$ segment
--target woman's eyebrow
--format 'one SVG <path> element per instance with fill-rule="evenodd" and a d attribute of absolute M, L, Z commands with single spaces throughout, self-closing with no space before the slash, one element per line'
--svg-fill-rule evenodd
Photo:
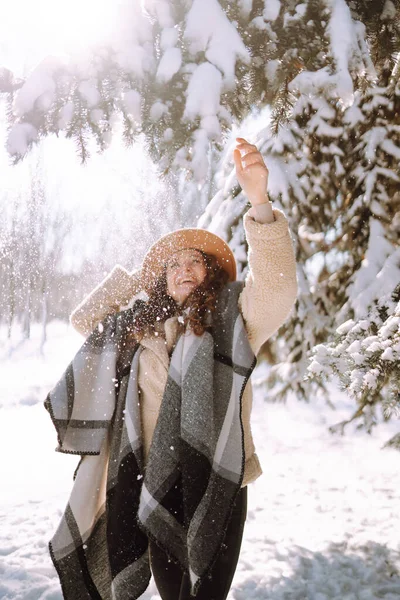
<path fill-rule="evenodd" d="M 193 259 L 203 259 L 203 255 L 199 252 L 194 251 L 190 254 L 188 254 L 187 253 L 186 258 Z M 167 264 L 171 264 L 175 262 L 177 262 L 183 257 L 181 256 L 177 256 L 179 257 L 170 258 L 167 262 Z"/>

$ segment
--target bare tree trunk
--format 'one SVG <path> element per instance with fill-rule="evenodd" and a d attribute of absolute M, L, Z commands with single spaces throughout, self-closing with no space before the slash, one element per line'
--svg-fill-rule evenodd
<path fill-rule="evenodd" d="M 26 298 L 25 309 L 23 315 L 23 337 L 25 340 L 30 339 L 31 327 L 31 317 L 32 301 L 31 280 L 29 279 L 28 285 L 26 291 Z"/>
<path fill-rule="evenodd" d="M 14 322 L 15 312 L 15 301 L 14 296 L 10 297 L 10 301 L 8 317 L 7 332 L 7 339 L 11 339 L 13 322 Z"/>
<path fill-rule="evenodd" d="M 41 335 L 40 350 L 40 354 L 43 355 L 44 346 L 47 340 L 47 334 L 48 312 L 48 297 L 44 286 L 43 284 L 42 293 L 42 326 Z"/>
<path fill-rule="evenodd" d="M 13 271 L 12 265 L 10 262 L 9 275 L 9 282 L 8 305 L 8 312 L 7 335 L 7 339 L 11 338 L 13 324 L 15 316 L 16 309 L 15 286 L 15 279 Z"/>

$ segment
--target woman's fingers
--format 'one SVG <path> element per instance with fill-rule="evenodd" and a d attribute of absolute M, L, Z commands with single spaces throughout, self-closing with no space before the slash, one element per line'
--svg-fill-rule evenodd
<path fill-rule="evenodd" d="M 248 140 L 238 137 L 240 138 L 236 138 L 236 143 L 238 146 L 241 145 L 247 145 L 251 146 L 256 147 L 253 143 L 252 145 Z"/>
<path fill-rule="evenodd" d="M 250 145 L 255 147 L 254 144 L 252 144 L 249 142 L 244 138 L 242 138 L 238 137 L 237 139 L 236 137 L 236 141 L 238 145 L 243 144 Z"/>
<path fill-rule="evenodd" d="M 263 159 L 261 154 L 255 145 L 248 142 L 242 138 L 236 138 L 237 142 L 241 143 L 237 143 L 236 150 L 233 152 L 239 151 L 242 160 L 243 166 L 248 166 L 257 162 L 264 163 Z"/>
<path fill-rule="evenodd" d="M 233 153 L 233 156 L 236 168 L 238 173 L 242 172 L 243 169 L 242 160 L 241 154 L 239 150 L 237 149 L 235 149 Z"/>
<path fill-rule="evenodd" d="M 243 144 L 238 144 L 236 147 L 241 153 L 246 152 L 258 152 L 258 150 L 256 146 L 251 144 L 245 143 L 247 144 L 241 143 Z"/>
<path fill-rule="evenodd" d="M 258 152 L 250 152 L 245 155 L 240 157 L 241 162 L 242 172 L 245 172 L 249 170 L 254 167 L 261 168 L 267 172 L 268 170 L 263 159 L 262 155 Z"/>
<path fill-rule="evenodd" d="M 243 138 L 236 138 L 237 144 L 233 154 L 234 161 L 236 166 L 237 174 L 240 176 L 250 176 L 253 167 L 259 171 L 260 166 L 268 175 L 268 170 L 266 166 L 262 155 L 255 145 L 248 142 Z"/>
<path fill-rule="evenodd" d="M 236 167 L 236 173 L 238 181 L 249 200 L 254 205 L 266 203 L 266 193 L 268 181 L 268 171 L 263 158 L 257 147 L 243 138 L 236 138 L 236 147 L 233 153 L 233 156 Z"/>
<path fill-rule="evenodd" d="M 260 164 L 264 165 L 262 157 L 258 151 L 249 152 L 244 155 L 242 155 L 238 149 L 235 149 L 233 155 L 234 160 L 236 167 L 238 171 L 242 171 L 248 167 L 254 164 Z"/>
<path fill-rule="evenodd" d="M 241 157 L 243 167 L 244 166 L 248 166 L 257 163 L 263 164 L 263 160 L 262 157 L 259 152 L 250 152 L 243 155 Z"/>

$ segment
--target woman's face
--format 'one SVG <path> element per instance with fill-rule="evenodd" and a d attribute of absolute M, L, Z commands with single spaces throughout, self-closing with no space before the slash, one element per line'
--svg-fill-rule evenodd
<path fill-rule="evenodd" d="M 194 249 L 187 249 L 179 251 L 172 255 L 168 261 L 166 266 L 167 288 L 168 294 L 180 305 L 184 303 L 188 297 L 204 280 L 207 272 L 204 258 L 201 252 Z"/>

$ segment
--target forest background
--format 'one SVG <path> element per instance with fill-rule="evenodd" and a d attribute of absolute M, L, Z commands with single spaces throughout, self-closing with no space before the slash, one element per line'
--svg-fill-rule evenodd
<path fill-rule="evenodd" d="M 10 39 L 3 38 L 0 54 L 0 91 L 7 156 L 2 158 L 5 176 L 0 197 L 0 318 L 8 337 L 17 325 L 28 339 L 32 322 L 42 321 L 42 345 L 51 318 L 66 319 L 77 303 L 118 261 L 130 270 L 138 266 L 149 244 L 162 234 L 177 227 L 199 225 L 224 236 L 235 252 L 241 278 L 246 274 L 246 246 L 241 217 L 248 206 L 236 182 L 231 157 L 235 135 L 249 137 L 262 152 L 270 171 L 269 195 L 274 204 L 286 212 L 292 229 L 298 264 L 299 298 L 289 320 L 262 350 L 270 365 L 264 381 L 270 399 L 283 399 L 289 389 L 304 399 L 327 393 L 325 379 L 336 374 L 355 402 L 353 416 L 369 431 L 377 421 L 377 409 L 387 418 L 399 415 L 400 291 L 400 1 L 384 0 L 305 0 L 238 0 L 234 2 L 211 0 L 145 0 L 115 3 L 99 40 L 81 39 L 79 50 L 39 57 L 38 64 L 12 65 Z M 81 15 L 78 6 L 70 25 L 78 26 Z M 93 8 L 94 24 L 102 15 Z M 75 155 L 87 165 L 78 168 Z"/>

